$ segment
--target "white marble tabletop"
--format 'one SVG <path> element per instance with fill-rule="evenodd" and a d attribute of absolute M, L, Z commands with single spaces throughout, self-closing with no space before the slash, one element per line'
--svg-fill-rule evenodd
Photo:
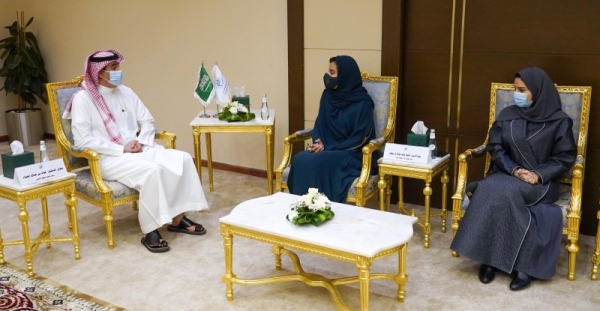
<path fill-rule="evenodd" d="M 23 191 L 32 189 L 52 183 L 58 181 L 65 180 L 70 178 L 74 178 L 76 175 L 75 173 L 67 172 L 65 176 L 58 177 L 51 179 L 46 180 L 40 183 L 31 184 L 26 186 L 22 186 L 18 184 L 13 179 L 5 177 L 2 175 L 0 175 L 0 187 L 2 187 L 17 191 Z"/>
<path fill-rule="evenodd" d="M 413 224 L 418 221 L 416 217 L 397 214 L 337 203 L 332 203 L 332 211 L 336 214 L 333 218 L 317 227 L 312 225 L 297 226 L 286 220 L 286 216 L 289 212 L 291 203 L 300 197 L 292 194 L 280 192 L 275 194 L 246 201 L 235 207 L 229 215 L 220 218 L 220 222 L 226 224 L 276 236 L 295 240 L 367 257 L 372 257 L 384 250 L 399 246 L 409 241 L 413 234 Z"/>
<path fill-rule="evenodd" d="M 229 122 L 220 120 L 217 118 L 212 116 L 216 114 L 216 110 L 206 110 L 206 114 L 210 115 L 210 118 L 202 118 L 198 117 L 203 113 L 203 111 L 199 112 L 190 123 L 190 126 L 258 126 L 273 125 L 274 123 L 276 109 L 269 109 L 269 120 L 262 120 L 260 116 L 261 109 L 250 109 L 255 115 L 255 119 L 249 121 L 239 122 Z"/>

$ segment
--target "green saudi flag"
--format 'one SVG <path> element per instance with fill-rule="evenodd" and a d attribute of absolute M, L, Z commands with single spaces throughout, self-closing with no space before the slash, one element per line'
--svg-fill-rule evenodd
<path fill-rule="evenodd" d="M 196 88 L 194 92 L 194 96 L 206 107 L 211 101 L 215 94 L 214 95 L 213 85 L 211 80 L 207 72 L 202 64 L 199 70 L 198 75 L 198 79 Z"/>

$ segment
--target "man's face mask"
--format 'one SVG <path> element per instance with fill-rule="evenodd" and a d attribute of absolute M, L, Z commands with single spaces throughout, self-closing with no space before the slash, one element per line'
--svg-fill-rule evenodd
<path fill-rule="evenodd" d="M 106 80 L 110 83 L 116 86 L 117 86 L 121 85 L 122 81 L 122 70 L 116 70 L 114 71 L 107 71 L 109 74 L 109 80 Z"/>
<path fill-rule="evenodd" d="M 531 106 L 532 102 L 532 101 L 527 100 L 527 95 L 528 94 L 515 91 L 513 94 L 513 98 L 516 105 L 522 108 L 525 108 Z"/>
<path fill-rule="evenodd" d="M 323 77 L 325 88 L 329 90 L 333 90 L 337 85 L 337 77 L 333 77 L 327 73 L 325 73 Z"/>

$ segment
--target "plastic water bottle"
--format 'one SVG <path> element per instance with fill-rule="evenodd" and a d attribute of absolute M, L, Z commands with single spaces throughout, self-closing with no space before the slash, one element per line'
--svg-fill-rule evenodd
<path fill-rule="evenodd" d="M 429 148 L 431 152 L 431 158 L 434 159 L 437 157 L 437 143 L 436 141 L 435 130 L 433 129 L 430 130 L 429 144 Z"/>
<path fill-rule="evenodd" d="M 269 111 L 267 101 L 267 95 L 263 93 L 262 98 L 261 117 L 262 120 L 268 120 L 269 118 Z"/>
<path fill-rule="evenodd" d="M 40 162 L 44 162 L 49 161 L 49 159 L 45 143 L 46 142 L 42 140 L 41 142 L 40 140 Z"/>

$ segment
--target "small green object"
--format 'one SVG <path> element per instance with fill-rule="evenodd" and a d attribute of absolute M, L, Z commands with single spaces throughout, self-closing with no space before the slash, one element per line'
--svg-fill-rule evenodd
<path fill-rule="evenodd" d="M 34 156 L 33 152 L 26 151 L 20 154 L 14 155 L 13 156 L 12 152 L 1 154 L 3 173 L 4 177 L 11 178 L 11 180 L 14 176 L 14 170 L 19 167 L 34 164 Z"/>
<path fill-rule="evenodd" d="M 428 145 L 428 136 L 425 134 L 419 134 L 409 133 L 407 136 L 407 143 L 408 145 L 417 146 L 422 146 L 427 147 Z"/>

